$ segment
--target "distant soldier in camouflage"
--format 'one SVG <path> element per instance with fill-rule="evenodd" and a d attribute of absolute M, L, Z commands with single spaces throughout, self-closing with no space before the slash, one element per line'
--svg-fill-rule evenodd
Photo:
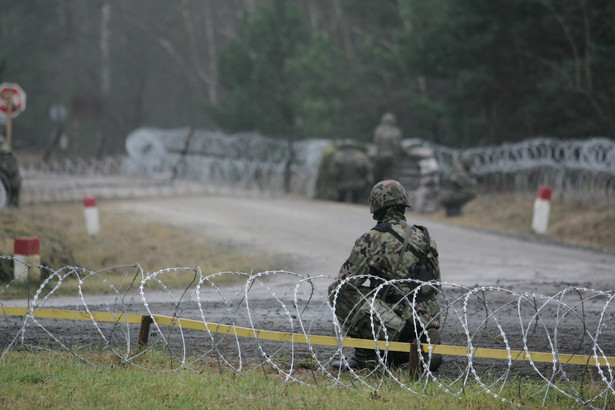
<path fill-rule="evenodd" d="M 450 175 L 443 179 L 439 202 L 445 208 L 447 216 L 457 216 L 462 214 L 462 207 L 477 196 L 477 184 L 476 180 L 470 173 L 473 162 L 472 156 L 467 155 L 463 155 L 454 165 Z"/>
<path fill-rule="evenodd" d="M 9 207 L 10 206 L 17 207 L 19 203 L 19 197 L 21 185 L 21 178 L 17 161 L 13 153 L 8 145 L 4 136 L 0 135 L 0 179 L 5 188 Z"/>
<path fill-rule="evenodd" d="M 336 280 L 329 287 L 329 301 L 334 308 L 337 319 L 348 337 L 385 340 L 385 331 L 389 341 L 412 342 L 418 334 L 422 342 L 440 343 L 440 303 L 437 297 L 437 286 L 421 285 L 431 280 L 440 282 L 440 273 L 437 247 L 425 227 L 407 224 L 405 217 L 405 209 L 410 206 L 410 200 L 404 187 L 398 181 L 386 180 L 378 183 L 373 187 L 369 197 L 370 210 L 377 225 L 357 239 L 350 255 L 343 265 Z M 332 367 L 343 370 L 369 368 L 374 367 L 378 361 L 375 350 L 356 348 L 351 359 L 332 362 Z M 408 362 L 408 352 L 388 352 L 386 360 L 396 366 Z M 432 371 L 437 369 L 441 362 L 441 355 L 432 355 L 430 365 Z M 378 288 L 384 281 L 410 279 L 404 280 Z"/>
<path fill-rule="evenodd" d="M 332 184 L 332 199 L 337 201 L 355 203 L 363 202 L 367 194 L 371 180 L 371 163 L 366 152 L 350 140 L 341 141 L 332 155 L 329 172 Z"/>
<path fill-rule="evenodd" d="M 402 138 L 401 130 L 397 127 L 395 116 L 390 113 L 385 113 L 382 118 L 380 123 L 376 128 L 374 132 L 374 143 L 376 147 L 375 172 L 375 180 L 394 179 L 398 179 L 398 169 L 400 157 L 403 155 L 403 149 L 401 144 Z"/>

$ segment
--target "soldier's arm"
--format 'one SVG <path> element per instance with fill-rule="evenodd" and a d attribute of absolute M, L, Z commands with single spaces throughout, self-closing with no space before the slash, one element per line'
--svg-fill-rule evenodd
<path fill-rule="evenodd" d="M 367 234 L 357 239 L 349 256 L 342 266 L 338 275 L 338 280 L 343 280 L 352 278 L 358 276 L 368 274 L 371 263 L 372 256 L 369 247 L 369 237 L 365 238 Z M 352 283 L 357 286 L 359 286 L 365 282 L 366 278 L 353 278 Z"/>

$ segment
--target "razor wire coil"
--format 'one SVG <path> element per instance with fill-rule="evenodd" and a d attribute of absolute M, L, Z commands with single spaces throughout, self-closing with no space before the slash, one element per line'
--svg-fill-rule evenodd
<path fill-rule="evenodd" d="M 388 348 L 380 349 L 374 339 L 379 361 L 373 369 L 344 373 L 329 367 L 333 359 L 347 360 L 350 353 L 342 344 L 346 336 L 343 323 L 337 322 L 326 287 L 334 279 L 329 276 L 311 276 L 285 271 L 269 271 L 257 273 L 225 272 L 205 274 L 198 268 L 176 267 L 148 273 L 138 265 L 112 267 L 99 271 L 67 266 L 57 270 L 42 266 L 30 266 L 30 271 L 39 269 L 45 278 L 27 300 L 13 300 L 3 297 L 21 285 L 13 281 L 0 288 L 0 313 L 10 306 L 21 303 L 29 312 L 23 317 L 0 314 L 0 361 L 9 352 L 21 346 L 56 352 L 69 359 L 104 367 L 88 358 L 85 347 L 105 348 L 124 363 L 149 371 L 197 370 L 204 361 L 211 360 L 232 371 L 243 374 L 269 369 L 284 376 L 284 381 L 309 385 L 351 387 L 357 384 L 376 390 L 395 384 L 413 394 L 422 394 L 427 383 L 434 383 L 445 393 L 461 398 L 468 383 L 476 383 L 485 392 L 509 404 L 516 402 L 503 391 L 504 386 L 525 377 L 533 379 L 537 386 L 533 394 L 545 398 L 550 394 L 561 394 L 585 406 L 600 408 L 615 391 L 613 369 L 607 358 L 612 348 L 615 292 L 570 286 L 549 296 L 492 286 L 468 287 L 445 282 L 428 284 L 439 289 L 438 296 L 442 304 L 441 323 L 442 344 L 465 346 L 466 356 L 447 356 L 438 372 L 430 371 L 431 353 L 418 355 L 422 364 L 418 381 L 411 381 L 387 361 Z M 150 343 L 143 349 L 137 343 L 138 327 L 125 318 L 131 313 L 153 317 Z M 375 336 L 384 323 L 382 315 L 373 309 L 374 298 L 387 286 L 407 286 L 409 279 L 384 282 L 364 299 L 372 307 L 371 326 Z M 84 315 L 85 321 L 51 319 L 37 316 L 36 311 L 51 306 Z M 138 358 L 158 348 L 170 358 L 163 369 L 147 367 Z M 480 348 L 493 348 L 505 352 L 505 360 L 496 360 L 476 354 Z M 583 366 L 567 364 L 569 354 L 585 356 L 596 363 Z M 204 333 L 181 325 L 181 317 L 209 325 Z M 287 334 L 278 341 L 259 339 L 259 335 L 269 330 Z M 592 378 L 600 386 L 591 396 L 579 381 Z M 337 345 L 329 346 L 315 342 L 320 335 L 336 337 Z M 105 287 L 110 296 L 102 297 L 89 293 L 90 286 Z M 546 363 L 533 360 L 533 351 L 546 352 L 550 358 Z M 184 287 L 178 290 L 169 288 L 166 283 L 181 276 Z M 118 318 L 111 322 L 96 321 L 96 311 Z M 416 297 L 420 285 L 405 296 L 410 304 Z M 230 326 L 220 333 L 212 326 L 216 323 Z M 429 336 L 417 325 L 415 337 Z M 233 326 L 240 326 L 250 337 L 241 336 Z M 525 352 L 529 360 L 520 361 L 516 352 Z M 159 322 L 161 313 L 172 322 Z M 71 296 L 56 296 L 60 289 Z"/>
<path fill-rule="evenodd" d="M 27 178 L 47 174 L 93 176 L 126 175 L 164 175 L 168 178 L 178 177 L 214 186 L 273 193 L 284 192 L 285 174 L 290 169 L 292 192 L 312 195 L 323 150 L 333 142 L 326 139 L 295 141 L 291 152 L 287 141 L 247 132 L 230 135 L 204 130 L 139 128 L 126 137 L 126 156 L 111 157 L 100 159 L 71 159 L 53 160 L 46 163 L 27 164 L 22 166 L 22 174 Z M 471 171 L 479 178 L 482 188 L 488 190 L 510 190 L 518 192 L 533 192 L 540 185 L 550 185 L 562 199 L 584 202 L 612 203 L 615 199 L 615 141 L 607 138 L 596 137 L 587 139 L 563 140 L 552 138 L 536 138 L 514 143 L 505 143 L 495 146 L 455 149 L 416 139 L 404 139 L 404 147 L 422 146 L 432 150 L 442 173 L 446 174 L 454 161 L 463 155 L 469 155 L 475 161 Z"/>

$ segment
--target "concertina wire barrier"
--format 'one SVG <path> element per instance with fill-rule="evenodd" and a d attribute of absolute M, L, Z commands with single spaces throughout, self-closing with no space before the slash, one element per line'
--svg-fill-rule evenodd
<path fill-rule="evenodd" d="M 88 351 L 107 351 L 125 364 L 151 371 L 199 370 L 203 363 L 214 363 L 221 368 L 244 375 L 256 371 L 273 372 L 283 376 L 284 381 L 322 387 L 344 387 L 363 386 L 376 391 L 397 386 L 414 394 L 423 394 L 427 385 L 437 385 L 440 391 L 458 397 L 465 395 L 467 383 L 475 383 L 481 390 L 509 404 L 519 403 L 506 386 L 528 378 L 534 381 L 535 391 L 531 393 L 545 401 L 549 395 L 560 394 L 588 407 L 603 408 L 614 391 L 613 322 L 615 292 L 576 287 L 565 288 L 550 296 L 516 291 L 496 286 L 467 287 L 451 283 L 422 283 L 406 296 L 406 303 L 411 304 L 421 286 L 436 286 L 442 304 L 440 344 L 432 344 L 421 323 L 415 330 L 415 338 L 420 341 L 420 370 L 416 378 L 390 364 L 386 357 L 394 351 L 409 351 L 409 343 L 393 342 L 382 325 L 387 314 L 371 309 L 372 334 L 384 333 L 383 340 L 349 339 L 334 314 L 326 289 L 333 280 L 332 276 L 309 276 L 286 271 L 269 271 L 257 273 L 223 272 L 205 275 L 199 268 L 177 267 L 148 273 L 138 265 L 125 265 L 94 271 L 68 265 L 56 271 L 44 266 L 28 266 L 28 274 L 41 272 L 44 279 L 35 283 L 13 281 L 0 287 L 0 364 L 9 352 L 22 348 L 54 352 L 70 360 L 104 368 L 113 367 L 115 360 L 104 363 L 93 361 Z M 376 349 L 379 358 L 376 368 L 341 372 L 330 367 L 332 361 L 351 357 L 352 347 Z M 379 282 L 363 302 L 373 308 L 374 297 L 386 287 L 408 284 L 408 279 Z M 142 357 L 151 351 L 162 351 L 168 358 L 156 368 L 145 366 Z M 431 354 L 444 354 L 443 365 L 436 371 L 430 371 Z M 142 333 L 144 317 L 152 321 L 143 346 Z M 10 299 L 5 296 L 16 290 L 28 295 L 28 299 Z M 170 289 L 166 282 L 177 283 L 178 277 L 183 285 L 179 290 Z M 96 294 L 88 293 L 91 287 L 105 290 Z"/>
<path fill-rule="evenodd" d="M 91 160 L 66 158 L 49 162 L 23 165 L 22 172 L 26 179 L 45 174 L 92 175 L 163 175 L 195 181 L 215 187 L 226 187 L 263 192 L 279 193 L 284 191 L 284 173 L 289 166 L 292 174 L 291 192 L 313 195 L 316 176 L 323 149 L 334 141 L 326 139 L 309 139 L 295 142 L 289 154 L 287 141 L 247 132 L 229 135 L 218 132 L 182 128 L 176 129 L 139 128 L 126 137 L 126 156 Z M 609 138 L 595 137 L 584 139 L 535 138 L 513 143 L 505 143 L 495 146 L 455 149 L 418 139 L 407 139 L 402 142 L 405 147 L 422 146 L 432 150 L 443 174 L 450 172 L 452 162 L 465 153 L 474 159 L 472 173 L 478 177 L 482 189 L 490 191 L 534 192 L 539 185 L 551 185 L 557 198 L 588 203 L 612 203 L 615 199 L 615 142 Z M 369 146 L 372 153 L 375 147 Z"/>

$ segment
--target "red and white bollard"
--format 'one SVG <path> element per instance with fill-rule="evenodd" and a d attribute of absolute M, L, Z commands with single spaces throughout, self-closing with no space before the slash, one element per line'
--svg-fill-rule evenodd
<path fill-rule="evenodd" d="M 16 282 L 25 282 L 28 278 L 31 280 L 36 280 L 40 279 L 40 268 L 37 267 L 30 269 L 30 266 L 36 266 L 40 265 L 40 240 L 36 237 L 27 237 L 23 238 L 16 238 L 14 242 L 14 278 Z"/>
<path fill-rule="evenodd" d="M 538 189 L 537 196 L 534 202 L 534 206 L 532 224 L 532 230 L 538 234 L 545 234 L 547 229 L 550 210 L 550 204 L 552 189 L 547 186 L 540 186 Z"/>
<path fill-rule="evenodd" d="M 86 227 L 86 230 L 89 235 L 95 235 L 100 232 L 99 218 L 98 211 L 96 203 L 96 199 L 93 197 L 84 197 L 84 211 Z"/>

